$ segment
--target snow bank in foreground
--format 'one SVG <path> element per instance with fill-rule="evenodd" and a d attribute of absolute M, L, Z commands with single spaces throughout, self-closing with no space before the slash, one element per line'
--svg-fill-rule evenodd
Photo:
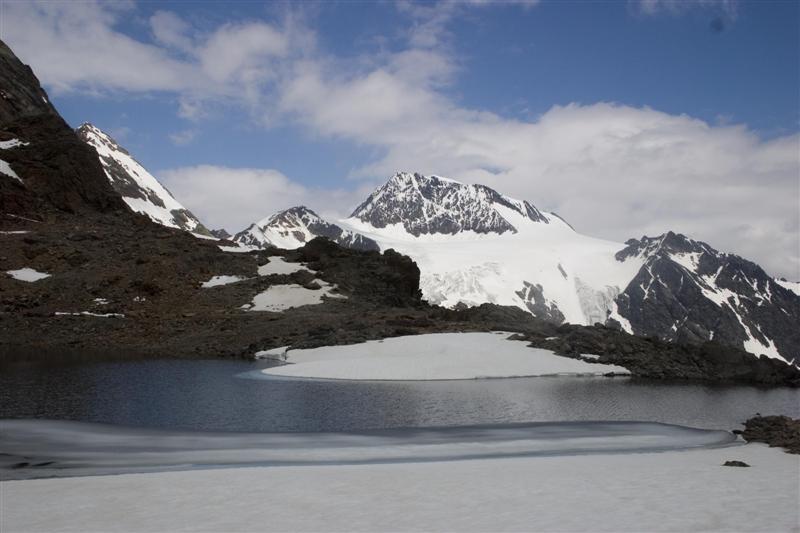
<path fill-rule="evenodd" d="M 293 467 L 246 468 L 3 482 L 0 513 L 3 531 L 242 531 L 735 531 L 792 531 L 798 528 L 797 510 L 800 458 L 756 443 L 742 447 L 621 455 L 555 456 L 419 463 Z M 719 466 L 730 459 L 746 461 L 752 468 L 735 468 Z"/>
<path fill-rule="evenodd" d="M 264 375 L 332 379 L 385 380 L 434 380 L 492 378 L 570 374 L 603 374 L 610 373 L 629 374 L 628 370 L 620 366 L 592 363 L 560 356 L 549 350 L 527 347 L 528 342 L 507 340 L 509 333 L 441 333 L 398 337 L 352 345 L 324 347 L 304 350 L 290 350 L 286 352 L 287 365 L 263 370 Z M 258 352 L 257 356 L 268 356 L 269 352 Z"/>
<path fill-rule="evenodd" d="M 240 276 L 221 275 L 217 276 L 214 276 L 207 281 L 203 282 L 201 285 L 202 288 L 208 288 L 225 285 L 238 282 L 243 280 L 247 278 Z"/>
<path fill-rule="evenodd" d="M 314 280 L 322 287 L 316 290 L 310 289 L 295 284 L 279 285 L 272 286 L 255 296 L 251 304 L 247 304 L 241 308 L 250 311 L 265 311 L 280 312 L 287 309 L 307 305 L 313 305 L 322 303 L 323 297 L 336 298 L 347 298 L 343 295 L 331 292 L 335 287 L 320 280 Z"/>
<path fill-rule="evenodd" d="M 12 278 L 22 281 L 29 282 L 34 282 L 51 276 L 49 274 L 37 271 L 31 268 L 22 268 L 22 269 L 6 271 Z"/>
<path fill-rule="evenodd" d="M 258 275 L 265 276 L 274 274 L 281 275 L 288 275 L 300 271 L 314 272 L 300 263 L 293 263 L 287 262 L 282 256 L 274 256 L 269 258 L 269 263 L 258 267 Z"/>

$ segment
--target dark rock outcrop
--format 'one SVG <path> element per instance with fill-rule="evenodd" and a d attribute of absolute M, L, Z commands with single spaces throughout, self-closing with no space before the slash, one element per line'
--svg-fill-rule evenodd
<path fill-rule="evenodd" d="M 0 172 L 0 213 L 39 219 L 53 209 L 74 213 L 88 210 L 106 212 L 125 209 L 123 202 L 110 186 L 103 173 L 94 151 L 81 141 L 58 114 L 50 102 L 36 77 L 28 66 L 21 63 L 4 42 L 0 41 L 0 140 L 18 139 L 23 144 L 3 151 L 2 157 L 20 178 L 19 181 Z"/>
<path fill-rule="evenodd" d="M 757 353 L 772 353 L 776 350 L 788 360 L 800 359 L 800 296 L 779 284 L 757 265 L 738 256 L 719 252 L 703 242 L 695 241 L 683 235 L 670 232 L 658 237 L 627 241 L 628 246 L 617 254 L 617 260 L 624 261 L 632 257 L 644 257 L 645 261 L 638 273 L 616 300 L 619 313 L 629 321 L 635 335 L 656 336 L 664 340 L 685 343 L 703 343 L 710 340 L 731 346 L 741 347 L 748 341 L 748 350 Z"/>
<path fill-rule="evenodd" d="M 796 454 L 800 454 L 800 420 L 794 419 L 787 416 L 779 415 L 781 416 L 758 416 L 748 419 L 745 423 L 745 430 L 735 432 L 739 434 L 748 442 L 759 442 L 766 443 L 772 447 L 780 447 L 785 448 L 788 453 Z"/>

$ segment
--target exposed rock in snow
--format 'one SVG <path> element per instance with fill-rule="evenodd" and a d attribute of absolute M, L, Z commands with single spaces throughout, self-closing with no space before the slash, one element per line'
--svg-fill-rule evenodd
<path fill-rule="evenodd" d="M 271 246 L 284 249 L 297 249 L 316 237 L 325 237 L 343 247 L 362 250 L 377 250 L 379 246 L 375 242 L 351 231 L 347 231 L 336 225 L 324 220 L 311 210 L 303 206 L 299 206 L 277 213 L 254 224 L 236 235 L 233 240 L 241 245 L 260 248 Z"/>
<path fill-rule="evenodd" d="M 78 136 L 97 151 L 98 157 L 109 180 L 114 188 L 133 211 L 146 215 L 153 221 L 165 226 L 183 229 L 195 233 L 210 235 L 208 231 L 193 214 L 180 204 L 164 186 L 111 137 L 92 124 L 85 123 L 77 129 Z"/>
<path fill-rule="evenodd" d="M 31 268 L 23 268 L 21 269 L 6 271 L 8 275 L 17 280 L 28 282 L 33 282 L 50 277 L 50 274 L 45 273 L 37 271 Z"/>

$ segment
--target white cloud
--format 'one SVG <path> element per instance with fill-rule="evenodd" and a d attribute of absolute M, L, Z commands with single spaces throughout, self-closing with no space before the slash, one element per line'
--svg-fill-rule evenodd
<path fill-rule="evenodd" d="M 271 169 L 235 168 L 207 165 L 163 170 L 158 175 L 168 189 L 187 207 L 207 225 L 213 228 L 224 227 L 234 233 L 277 211 L 300 205 L 304 205 L 316 211 L 323 216 L 337 217 L 346 212 L 361 198 L 367 194 L 371 185 L 355 190 L 346 190 L 310 188 L 292 181 L 279 171 Z"/>
<path fill-rule="evenodd" d="M 179 146 L 184 146 L 190 144 L 194 140 L 197 135 L 197 131 L 192 129 L 188 129 L 169 134 L 169 137 L 172 143 Z"/>

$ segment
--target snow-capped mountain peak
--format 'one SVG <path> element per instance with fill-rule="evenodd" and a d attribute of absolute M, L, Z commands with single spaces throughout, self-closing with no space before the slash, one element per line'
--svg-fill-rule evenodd
<path fill-rule="evenodd" d="M 126 204 L 134 211 L 145 215 L 155 222 L 169 227 L 178 228 L 204 235 L 211 235 L 208 231 L 193 214 L 177 201 L 165 187 L 109 135 L 90 123 L 84 123 L 75 131 L 80 138 L 95 149 L 105 173 L 113 187 L 122 197 Z"/>
<path fill-rule="evenodd" d="M 378 250 L 378 245 L 373 241 L 361 235 L 344 229 L 323 219 L 313 211 L 304 206 L 298 206 L 276 213 L 253 224 L 235 236 L 233 240 L 241 245 L 262 248 L 269 246 L 287 249 L 293 249 L 302 246 L 307 242 L 318 236 L 325 237 L 345 247 L 364 250 Z"/>
<path fill-rule="evenodd" d="M 418 173 L 398 172 L 377 189 L 352 213 L 350 217 L 375 228 L 384 228 L 395 225 L 402 225 L 406 232 L 417 237 L 423 234 L 454 234 L 466 231 L 478 233 L 516 233 L 519 229 L 514 225 L 519 223 L 516 219 L 548 224 L 551 219 L 528 202 L 507 197 L 484 185 L 470 185 L 437 176 L 426 176 Z"/>

